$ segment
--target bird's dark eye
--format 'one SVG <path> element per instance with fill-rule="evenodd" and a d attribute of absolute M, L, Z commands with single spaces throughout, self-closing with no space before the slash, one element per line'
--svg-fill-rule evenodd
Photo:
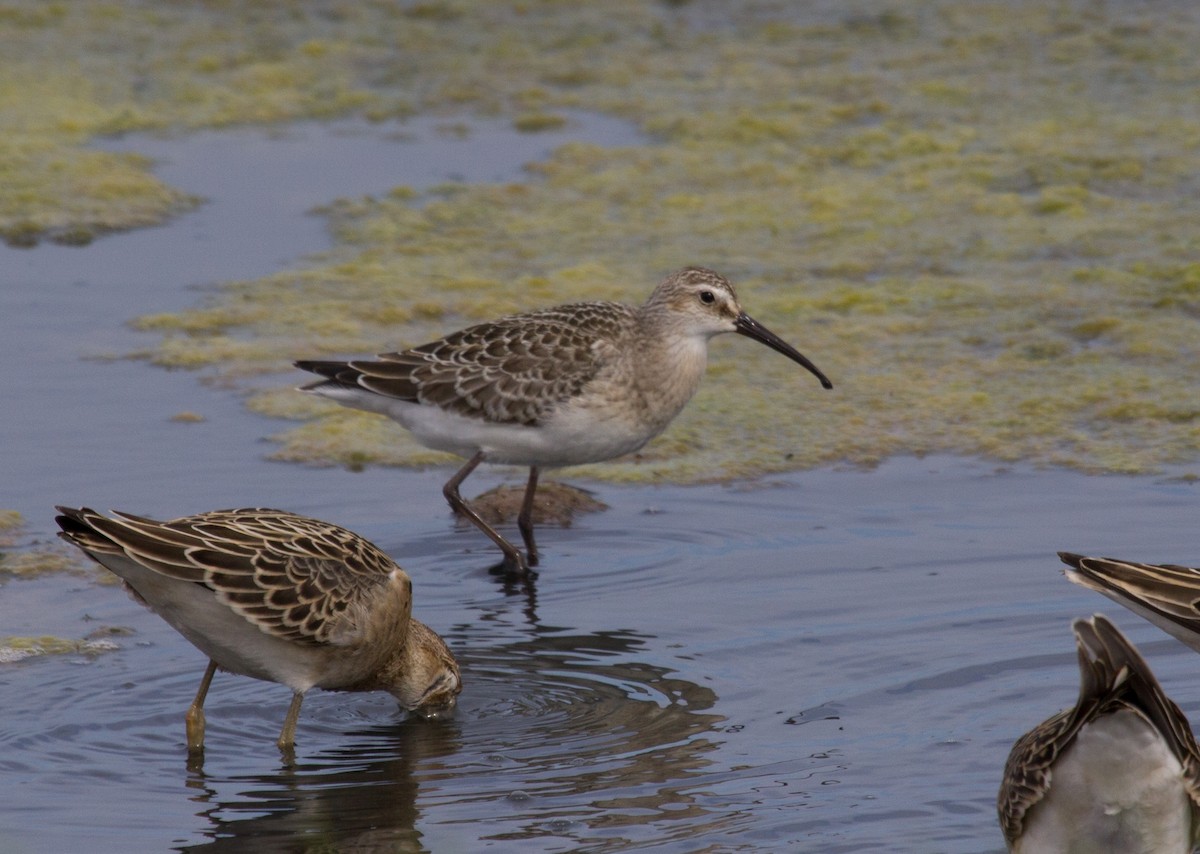
<path fill-rule="evenodd" d="M 699 298 L 703 304 L 712 304 L 715 300 L 715 296 L 712 291 L 704 290 L 699 293 Z"/>

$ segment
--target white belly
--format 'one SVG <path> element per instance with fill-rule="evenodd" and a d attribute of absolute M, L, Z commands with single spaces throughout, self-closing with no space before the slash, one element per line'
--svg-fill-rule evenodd
<path fill-rule="evenodd" d="M 533 426 L 494 423 L 459 415 L 433 406 L 406 402 L 364 391 L 324 386 L 313 391 L 348 406 L 385 415 L 401 424 L 424 446 L 468 458 L 483 450 L 489 462 L 525 466 L 558 467 L 603 461 L 636 451 L 660 431 L 657 427 L 641 424 L 627 412 L 607 406 L 566 406 L 544 424 Z"/>
<path fill-rule="evenodd" d="M 121 577 L 163 619 L 224 670 L 241 675 L 283 684 L 297 691 L 305 691 L 317 684 L 320 677 L 319 661 L 310 649 L 269 635 L 219 601 L 212 591 L 196 583 L 169 578 L 144 567 L 132 560 L 114 555 L 97 555 L 104 565 Z"/>
<path fill-rule="evenodd" d="M 1158 734 L 1143 718 L 1133 712 L 1121 711 L 1086 725 L 1053 767 L 1047 796 L 1031 809 L 1023 835 L 1013 850 L 1025 854 L 1167 854 L 1191 851 L 1191 808 L 1182 781 L 1181 765 Z"/>
<path fill-rule="evenodd" d="M 496 424 L 453 414 L 435 407 L 406 404 L 410 411 L 395 419 L 411 431 L 414 437 L 425 446 L 469 457 L 482 449 L 490 462 L 524 466 L 558 467 L 597 462 L 614 458 L 641 448 L 654 435 L 650 431 L 620 419 L 598 420 L 581 411 L 568 409 L 545 424 L 534 426 Z"/>

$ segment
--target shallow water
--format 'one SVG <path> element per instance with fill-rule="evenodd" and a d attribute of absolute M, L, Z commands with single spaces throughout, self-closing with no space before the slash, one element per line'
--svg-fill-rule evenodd
<path fill-rule="evenodd" d="M 892 460 L 874 471 L 818 470 L 752 484 L 643 488 L 589 484 L 612 509 L 540 535 L 545 565 L 533 583 L 512 586 L 488 573 L 493 551 L 475 531 L 455 526 L 439 494 L 448 471 L 308 469 L 263 461 L 277 423 L 246 413 L 235 394 L 136 362 L 80 359 L 139 347 L 123 319 L 199 299 L 191 284 L 260 274 L 321 245 L 320 220 L 299 215 L 316 201 L 421 179 L 407 174 L 365 186 L 334 185 L 254 217 L 263 240 L 226 244 L 218 228 L 238 216 L 227 196 L 285 197 L 322 162 L 350 161 L 367 170 L 413 143 L 376 139 L 376 154 L 337 147 L 360 136 L 310 126 L 276 138 L 251 130 L 135 145 L 165 159 L 160 175 L 214 201 L 164 228 L 106 238 L 87 248 L 0 249 L 0 348 L 6 358 L 0 440 L 7 451 L 0 506 L 22 510 L 34 535 L 50 537 L 53 502 L 115 507 L 164 517 L 222 506 L 268 503 L 345 524 L 387 549 L 415 579 L 417 615 L 445 636 L 462 662 L 466 687 L 453 720 L 408 721 L 385 695 L 313 694 L 305 700 L 294 767 L 282 763 L 273 743 L 289 698 L 281 686 L 219 675 L 208 698 L 208 747 L 202 766 L 188 767 L 182 718 L 204 668 L 200 653 L 116 588 L 69 576 L 0 580 L 0 635 L 84 636 L 101 627 L 128 627 L 115 653 L 37 657 L 0 666 L 0 850 L 10 852 L 214 850 L 218 851 L 737 850 L 975 852 L 1001 850 L 993 805 L 1000 769 L 1014 738 L 1073 699 L 1077 680 L 1068 620 L 1100 610 L 1117 619 L 1186 712 L 1200 709 L 1194 654 L 1130 614 L 1062 580 L 1055 549 L 1187 563 L 1194 553 L 1195 486 L 1170 479 L 1090 476 L 945 458 Z M 515 135 L 480 129 L 427 180 L 513 178 L 516 167 L 558 139 Z M 473 141 L 510 152 L 513 162 L 468 174 Z M 580 120 L 573 132 L 617 140 L 627 129 Z M 504 472 L 483 472 L 469 486 L 481 491 L 503 479 Z M 169 420 L 186 409 L 207 417 L 194 425 Z M 296 172 L 266 170 L 291 159 Z M 234 174 L 261 176 L 252 188 Z"/>

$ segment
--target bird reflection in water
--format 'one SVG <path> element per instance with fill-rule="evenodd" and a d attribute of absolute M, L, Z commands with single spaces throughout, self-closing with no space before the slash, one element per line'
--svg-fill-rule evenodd
<path fill-rule="evenodd" d="M 522 841 L 546 836 L 611 841 L 664 832 L 663 817 L 670 816 L 672 832 L 697 838 L 734 819 L 699 796 L 724 717 L 709 712 L 718 698 L 711 689 L 673 676 L 670 668 L 646 662 L 648 636 L 626 631 L 581 632 L 535 625 L 516 625 L 488 614 L 446 632 L 471 686 L 452 719 L 433 721 L 411 719 L 342 736 L 311 760 L 270 775 L 219 779 L 194 770 L 189 778 L 211 823 L 209 842 L 181 850 L 195 852 L 243 851 L 250 839 L 256 852 L 292 851 L 298 839 L 317 841 L 339 850 L 403 852 L 437 850 L 451 840 L 494 838 Z M 436 806 L 438 825 L 420 825 L 424 810 Z M 459 824 L 487 826 L 453 830 Z"/>

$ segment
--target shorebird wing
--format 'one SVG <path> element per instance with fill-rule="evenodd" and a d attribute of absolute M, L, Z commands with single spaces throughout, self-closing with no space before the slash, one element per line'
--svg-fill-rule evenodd
<path fill-rule="evenodd" d="M 108 518 L 86 508 L 79 510 L 59 507 L 61 535 L 106 565 L 105 555 L 123 556 L 171 579 L 200 584 L 212 590 L 217 599 L 268 634 L 294 642 L 342 644 L 353 640 L 360 614 L 387 587 L 400 583 L 411 592 L 410 579 L 387 555 L 360 536 L 337 526 L 283 511 L 257 508 L 215 511 L 162 522 L 124 513 Z M 409 591 L 406 610 L 412 608 Z"/>
<path fill-rule="evenodd" d="M 1070 581 L 1101 593 L 1129 608 L 1200 652 L 1200 570 L 1173 564 L 1155 565 L 1108 558 L 1090 557 L 1060 551 L 1059 556 L 1069 568 L 1065 573 Z"/>
<path fill-rule="evenodd" d="M 342 363 L 339 370 L 329 370 L 334 363 L 297 363 L 344 385 L 360 387 L 380 395 L 431 406 L 493 423 L 538 425 L 561 403 L 575 396 L 619 354 L 619 346 L 634 323 L 634 310 L 617 303 L 596 302 L 572 304 L 504 318 L 464 329 L 439 340 L 401 352 L 383 354 L 374 360 L 358 360 Z"/>
<path fill-rule="evenodd" d="M 1090 656 L 1094 668 L 1100 665 L 1099 679 L 1106 679 L 1112 687 L 1104 686 L 1114 697 L 1107 702 L 1126 704 L 1142 712 L 1158 732 L 1182 766 L 1184 783 L 1195 810 L 1200 807 L 1200 749 L 1186 716 L 1177 704 L 1168 697 L 1148 665 L 1137 650 L 1106 617 L 1097 614 L 1089 621 L 1077 620 L 1074 628 L 1081 642 L 1091 647 Z"/>
<path fill-rule="evenodd" d="M 1005 766 L 998 798 L 998 809 L 1000 825 L 1006 839 L 1010 844 L 1021 836 L 1027 812 L 1044 798 L 1049 788 L 1051 769 L 1058 756 L 1072 741 L 1082 723 L 1076 713 L 1078 709 L 1069 709 L 1055 715 L 1024 735 L 1014 744 Z"/>

